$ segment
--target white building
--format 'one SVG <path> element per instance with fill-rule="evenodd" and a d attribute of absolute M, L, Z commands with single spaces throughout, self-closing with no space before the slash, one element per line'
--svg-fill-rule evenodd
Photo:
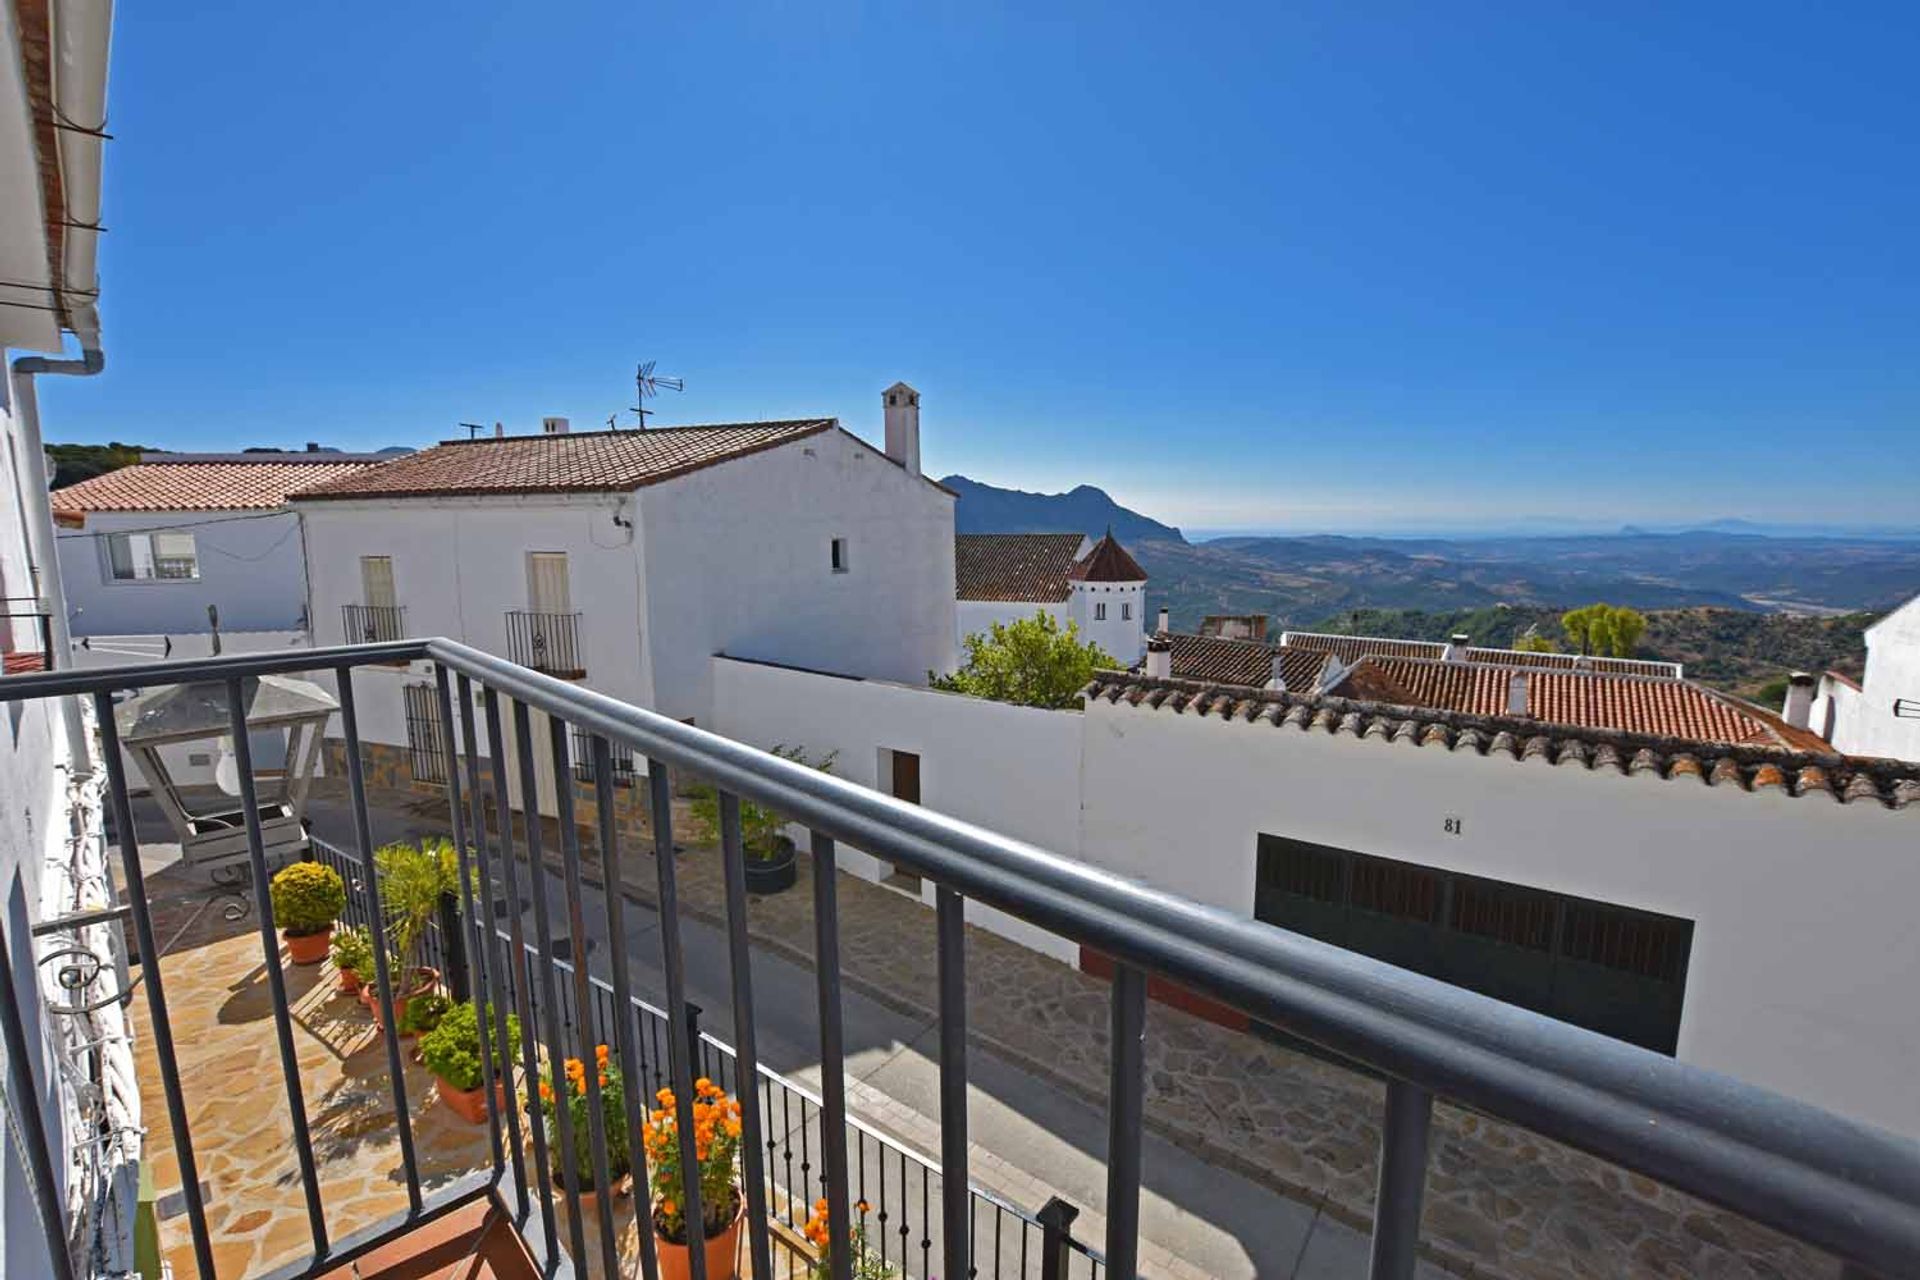
<path fill-rule="evenodd" d="M 1787 719 L 1806 726 L 1844 753 L 1920 761 L 1920 597 L 1916 597 L 1868 627 L 1865 632 L 1867 652 L 1864 677 L 1859 683 L 1838 672 L 1825 672 L 1817 683 L 1805 673 L 1795 673 L 1782 710 Z"/>
<path fill-rule="evenodd" d="M 1593 680 L 1587 700 L 1567 703 L 1592 724 L 1404 701 L 1320 691 L 1312 682 L 1332 654 L 1286 645 L 1289 688 L 1268 688 L 1276 647 L 1211 640 L 1252 650 L 1233 683 L 1111 673 L 1096 680 L 1082 711 L 1043 712 L 923 690 L 716 659 L 719 731 L 758 746 L 801 743 L 814 756 L 835 751 L 842 776 L 1221 908 L 1320 938 L 1720 1070 L 1910 1136 L 1920 1136 L 1920 1105 L 1906 1067 L 1920 1052 L 1920 1022 L 1890 1014 L 1920 980 L 1920 937 L 1907 920 L 1919 889 L 1920 768 L 1797 749 L 1778 716 L 1700 697 L 1686 680 L 1534 670 L 1528 692 L 1564 702 L 1566 681 Z M 1511 670 L 1416 656 L 1382 670 L 1506 698 Z M 1090 959 L 970 905 L 971 918 L 1070 963 Z M 842 865 L 930 900 L 930 889 L 900 882 L 887 865 L 849 848 Z M 1607 727 L 1610 713 L 1645 727 Z"/>
<path fill-rule="evenodd" d="M 917 471 L 917 403 L 889 414 L 896 455 L 879 450 L 826 419 L 487 438 L 447 443 L 295 494 L 304 525 L 316 644 L 370 639 L 355 619 L 379 619 L 379 637 L 448 636 L 662 713 L 706 725 L 712 719 L 711 659 L 716 654 L 903 681 L 953 667 L 953 496 Z M 400 696 L 368 701 L 363 726 L 370 742 L 406 743 Z M 541 793 L 551 784 L 542 760 Z"/>
<path fill-rule="evenodd" d="M 1006 623 L 1044 613 L 1061 623 L 1074 622 L 1082 639 L 1096 644 L 1122 665 L 1133 665 L 1145 650 L 1145 572 L 1108 530 L 1100 539 L 1069 533 L 965 534 L 955 536 L 957 639 L 988 631 L 994 623 Z"/>
<path fill-rule="evenodd" d="M 77 699 L 10 700 L 0 687 L 6 731 L 0 738 L 0 940 L 24 1027 L 25 1061 L 7 1060 L 6 1159 L 0 1163 L 0 1273 L 23 1277 L 55 1274 L 22 1143 L 33 1111 L 10 1073 L 25 1071 L 52 1158 L 52 1198 L 77 1265 L 91 1257 L 107 1271 L 130 1270 L 140 1112 L 127 1024 L 117 1002 L 82 1017 L 54 1014 L 52 1005 L 102 995 L 98 984 L 56 996 L 41 948 L 82 947 L 104 961 L 108 986 L 117 956 L 119 925 L 61 924 L 79 909 L 112 906 L 114 890 L 106 875 L 100 796 L 85 712 Z M 13 348 L 56 354 L 14 358 L 0 389 L 0 587 L 8 606 L 0 620 L 0 647 L 13 674 L 66 662 L 65 610 L 47 500 L 47 475 L 38 408 L 39 378 L 99 373 L 104 361 L 96 303 L 102 140 L 84 127 L 105 121 L 110 5 L 55 0 L 26 4 L 0 2 L 0 303 L 0 358 Z M 81 348 L 78 359 L 57 358 L 69 333 Z M 42 942 L 30 933 L 36 924 L 51 929 Z"/>
<path fill-rule="evenodd" d="M 82 638 L 204 635 L 215 631 L 241 633 L 304 632 L 307 628 L 307 594 L 299 518 L 286 503 L 289 491 L 342 477 L 384 457 L 312 451 L 302 453 L 200 454 L 146 453 L 140 462 L 55 491 L 52 500 L 72 635 Z"/>

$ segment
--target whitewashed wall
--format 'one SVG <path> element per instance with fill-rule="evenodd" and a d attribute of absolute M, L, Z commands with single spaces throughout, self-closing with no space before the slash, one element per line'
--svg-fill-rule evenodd
<path fill-rule="evenodd" d="M 1920 703 L 1920 599 L 1915 599 L 1880 620 L 1866 631 L 1867 659 L 1861 690 L 1857 693 L 1828 679 L 1822 682 L 1821 697 L 1816 700 L 1812 722 L 1817 731 L 1824 724 L 1828 701 L 1832 702 L 1833 727 L 1831 740 L 1836 748 L 1844 752 L 1920 761 L 1920 718 L 1899 718 L 1892 711 L 1897 699 Z"/>
<path fill-rule="evenodd" d="M 209 629 L 207 606 L 217 605 L 223 631 L 260 631 L 302 628 L 305 619 L 306 589 L 299 520 L 293 512 L 211 512 L 101 513 L 88 516 L 83 529 L 60 529 L 56 535 L 73 636 L 203 632 Z M 105 537 L 114 531 L 188 527 L 195 539 L 199 577 L 191 580 L 118 581 L 111 577 Z"/>
<path fill-rule="evenodd" d="M 1037 710 L 885 682 L 848 679 L 721 658 L 712 661 L 716 731 L 753 746 L 802 746 L 811 760 L 836 752 L 835 775 L 890 793 L 890 778 L 881 774 L 881 750 L 911 751 L 921 755 L 921 802 L 924 806 L 1060 853 L 1072 854 L 1078 844 L 1080 713 Z M 978 903 L 967 903 L 969 920 L 1072 964 L 1078 961 L 1077 946 Z M 861 851 L 847 848 L 842 865 L 852 873 L 877 880 L 887 868 Z M 932 906 L 932 885 L 926 885 L 923 899 Z"/>
<path fill-rule="evenodd" d="M 1920 1136 L 1920 1095 L 1912 1087 L 1912 1063 L 1920 1058 L 1920 1020 L 1903 1015 L 1920 980 L 1920 931 L 1911 927 L 1912 904 L 1920 899 L 1920 813 L 1631 776 L 1619 776 L 1260 724 L 1230 723 L 1097 702 L 1085 712 L 1083 857 L 1110 869 L 1251 917 L 1257 836 L 1266 832 L 1680 916 L 1695 922 L 1678 1056 L 1912 1136 Z M 1448 817 L 1460 819 L 1462 835 L 1445 834 Z"/>
<path fill-rule="evenodd" d="M 956 604 L 956 636 L 961 643 L 956 654 L 956 661 L 965 661 L 964 639 L 969 635 L 988 633 L 994 623 L 1007 624 L 1043 613 L 1051 615 L 1063 624 L 1073 616 L 1069 601 L 1056 604 L 958 600 Z"/>
<path fill-rule="evenodd" d="M 713 713 L 710 659 L 718 654 L 911 683 L 952 668 L 954 643 L 953 497 L 844 431 L 828 431 L 725 463 L 640 492 L 656 710 L 705 724 Z M 830 544 L 835 537 L 848 539 L 848 571 L 832 572 Z"/>
<path fill-rule="evenodd" d="M 1143 656 L 1145 645 L 1145 583 L 1077 583 L 1073 584 L 1072 610 L 1082 639 L 1097 645 L 1124 666 L 1131 666 Z M 1102 604 L 1107 616 L 1103 619 L 1096 617 Z"/>

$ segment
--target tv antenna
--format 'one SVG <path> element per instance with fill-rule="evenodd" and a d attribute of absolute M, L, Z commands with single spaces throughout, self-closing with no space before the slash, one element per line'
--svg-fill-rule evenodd
<path fill-rule="evenodd" d="M 646 398 L 657 396 L 661 389 L 683 391 L 685 383 L 681 378 L 654 374 L 655 361 L 650 360 L 638 365 L 636 376 L 637 402 L 633 408 L 641 430 L 646 430 L 645 417 L 653 411 L 645 407 Z"/>
<path fill-rule="evenodd" d="M 469 432 L 468 439 L 471 440 L 477 438 L 486 428 L 481 424 L 461 422 L 456 425 L 465 429 Z"/>

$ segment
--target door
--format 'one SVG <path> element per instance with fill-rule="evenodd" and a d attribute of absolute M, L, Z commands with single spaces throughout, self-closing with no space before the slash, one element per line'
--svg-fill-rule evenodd
<path fill-rule="evenodd" d="M 533 552 L 528 554 L 527 563 L 529 612 L 549 614 L 568 614 L 572 612 L 566 553 Z"/>
<path fill-rule="evenodd" d="M 390 609 L 398 606 L 392 560 L 390 556 L 364 556 L 360 558 L 364 605 L 378 609 Z"/>
<path fill-rule="evenodd" d="M 917 753 L 883 748 L 881 752 L 882 780 L 892 797 L 918 805 L 921 801 L 921 758 Z M 900 890 L 916 898 L 922 897 L 922 882 L 918 875 L 889 866 L 882 878 L 883 885 Z"/>
<path fill-rule="evenodd" d="M 558 817 L 556 774 L 553 764 L 549 719 L 546 712 L 529 707 L 529 726 L 536 799 L 535 812 L 546 817 Z M 528 811 L 524 798 L 517 734 L 514 729 L 513 701 L 508 698 L 502 708 L 502 718 L 507 786 L 510 806 L 524 814 Z"/>

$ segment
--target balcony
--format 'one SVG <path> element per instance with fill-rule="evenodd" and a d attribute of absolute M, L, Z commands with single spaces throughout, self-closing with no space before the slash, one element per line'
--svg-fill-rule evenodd
<path fill-rule="evenodd" d="M 403 606 L 347 604 L 342 606 L 344 636 L 348 644 L 364 644 L 394 642 L 406 638 Z"/>
<path fill-rule="evenodd" d="M 8 597 L 0 600 L 0 659 L 0 674 L 9 675 L 50 670 L 53 665 L 53 645 L 52 616 L 37 599 L 30 597 Z"/>
<path fill-rule="evenodd" d="M 527 611 L 507 611 L 508 660 L 533 671 L 565 680 L 581 679 L 586 675 L 579 638 L 581 614 Z"/>
<path fill-rule="evenodd" d="M 344 843 L 316 840 L 313 856 L 340 869 L 348 885 L 347 919 L 374 935 L 376 1019 L 330 995 L 331 969 L 287 965 L 271 923 L 263 839 L 249 823 L 250 885 L 226 910 L 168 897 L 158 875 L 148 883 L 111 714 L 99 716 L 112 815 L 143 967 L 142 1078 L 159 1093 L 147 1117 L 166 1250 L 182 1275 L 345 1275 L 440 1221 L 508 1232 L 548 1274 L 656 1275 L 656 1241 L 633 1203 L 599 1211 L 582 1186 L 607 1186 L 610 1135 L 640 1150 L 642 1091 L 671 1086 L 680 1134 L 691 1134 L 694 1082 L 704 1074 L 741 1101 L 742 1274 L 803 1276 L 818 1253 L 795 1227 L 818 1196 L 829 1203 L 824 1268 L 838 1280 L 857 1274 L 851 1227 L 904 1276 L 1086 1277 L 1184 1274 L 1142 1248 L 1143 1208 L 1179 1190 L 1150 1161 L 1149 1078 L 1181 1055 L 1228 1067 L 1227 1043 L 1148 1005 L 1148 986 L 1172 986 L 1323 1048 L 1305 1069 L 1320 1085 L 1357 1067 L 1378 1111 L 1354 1126 L 1372 1148 L 1341 1171 L 1370 1220 L 1368 1275 L 1405 1280 L 1447 1223 L 1436 1213 L 1480 1159 L 1495 1162 L 1478 1197 L 1490 1253 L 1474 1276 L 1553 1274 L 1540 1260 L 1498 1253 L 1543 1188 L 1587 1160 L 1610 1177 L 1580 1184 L 1559 1229 L 1598 1234 L 1605 1267 L 1708 1275 L 1655 1252 L 1629 1263 L 1615 1230 L 1651 1204 L 1728 1239 L 1778 1242 L 1778 1259 L 1744 1273 L 1895 1278 L 1920 1274 L 1920 1147 L 1814 1108 L 1315 942 L 1148 889 L 443 640 L 17 677 L 12 698 L 81 694 L 106 711 L 119 689 L 317 669 L 337 671 L 347 763 Z M 383 907 L 371 892 L 376 820 L 361 770 L 354 668 L 398 656 L 435 664 L 434 707 L 451 753 L 443 812 L 461 874 L 429 940 L 435 969 L 491 1004 L 505 1052 L 480 1051 L 486 1122 L 462 1128 L 437 1103 L 396 1028 Z M 1100 1227 L 1074 1236 L 1072 1206 L 1018 1204 L 978 1183 L 993 1161 L 969 1142 L 996 1121 L 1008 1068 L 981 1049 L 1023 1023 L 1090 1077 L 1105 1118 L 1083 1156 L 1104 1162 Z M 924 1153 L 857 1114 L 872 1093 L 870 1067 L 850 1066 L 875 1014 L 848 996 L 878 964 L 903 994 L 925 989 L 935 1014 L 921 1023 L 936 1070 Z M 1113 957 L 1113 981 L 1100 985 L 1061 966 L 1054 991 L 1011 972 L 1003 943 L 964 928 L 969 899 Z M 483 778 L 483 760 L 514 761 L 530 794 L 539 749 L 564 773 L 577 728 L 600 800 L 598 830 L 579 831 L 564 787 L 555 825 L 515 823 L 506 790 Z M 748 902 L 739 807 L 745 801 L 790 814 L 812 832 L 805 893 Z M 551 1151 L 539 1072 L 604 1044 L 631 1088 L 626 1109 L 604 1115 L 588 1072 L 585 1138 L 561 1124 Z M 796 1083 L 762 1061 L 785 1036 L 764 1033 L 794 1000 L 754 947 L 774 928 L 807 958 L 810 1083 Z M 887 929 L 834 870 L 842 845 L 870 851 L 938 886 L 934 913 L 877 889 Z M 652 849 L 623 849 L 610 820 L 617 745 L 647 760 Z M 693 841 L 666 783 L 672 771 L 708 778 L 720 792 L 712 856 L 674 852 L 676 832 Z M 701 1027 L 688 988 L 706 981 L 725 988 L 724 1035 Z M 26 1055 L 9 1052 L 9 1094 L 38 1136 Z M 1222 1117 L 1254 1079 L 1222 1075 L 1205 1109 Z M 1546 1143 L 1565 1153 L 1550 1177 L 1531 1178 L 1522 1147 Z M 242 812 L 256 809 L 244 724 L 236 726 Z M 618 945 L 596 959 L 579 941 L 598 935 L 649 949 L 644 970 Z M 1285 1215 L 1256 1203 L 1230 1206 L 1258 1236 Z M 658 927 L 636 920 L 622 885 L 644 880 Z M 0 973 L 0 1022 L 20 1026 L 15 983 Z M 1493 1125 L 1522 1141 L 1474 1145 L 1469 1136 Z M 54 1157 L 23 1162 L 50 1193 Z M 65 1257 L 59 1221 L 46 1231 Z M 1310 1106 L 1304 1087 L 1282 1105 Z"/>

